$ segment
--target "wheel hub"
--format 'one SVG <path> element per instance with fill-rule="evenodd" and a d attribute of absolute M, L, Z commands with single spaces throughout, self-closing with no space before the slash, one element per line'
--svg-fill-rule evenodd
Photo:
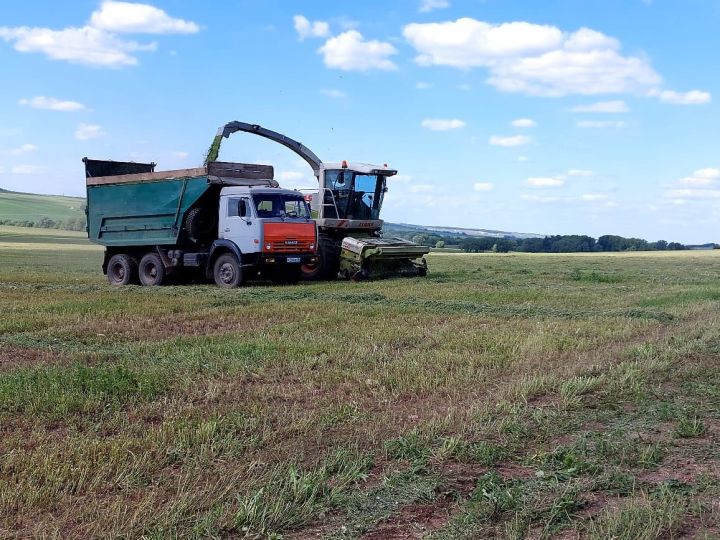
<path fill-rule="evenodd" d="M 224 284 L 229 284 L 234 281 L 235 273 L 233 266 L 229 263 L 224 263 L 220 269 L 220 277 Z"/>

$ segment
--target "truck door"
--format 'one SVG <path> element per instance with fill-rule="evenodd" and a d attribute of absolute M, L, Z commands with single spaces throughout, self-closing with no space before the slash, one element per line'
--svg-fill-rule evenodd
<path fill-rule="evenodd" d="M 249 198 L 237 195 L 239 196 L 221 196 L 219 227 L 220 238 L 231 240 L 235 243 L 243 254 L 255 253 L 260 251 L 260 224 L 253 212 L 253 207 Z"/>

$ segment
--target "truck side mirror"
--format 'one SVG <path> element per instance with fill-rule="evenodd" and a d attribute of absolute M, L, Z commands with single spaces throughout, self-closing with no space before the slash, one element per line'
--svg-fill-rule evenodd
<path fill-rule="evenodd" d="M 238 207 L 237 212 L 239 217 L 246 217 L 247 213 L 246 203 L 244 199 L 240 199 L 238 202 Z"/>

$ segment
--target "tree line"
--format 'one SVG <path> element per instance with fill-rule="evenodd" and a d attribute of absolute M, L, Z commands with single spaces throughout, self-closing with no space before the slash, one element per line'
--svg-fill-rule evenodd
<path fill-rule="evenodd" d="M 461 235 L 443 235 L 435 233 L 420 233 L 412 231 L 403 231 L 389 230 L 386 234 L 401 237 L 427 247 L 440 248 L 455 248 L 467 252 L 497 252 L 501 253 L 512 252 L 545 253 L 603 252 L 642 251 L 672 251 L 688 249 L 688 247 L 680 243 L 661 240 L 653 242 L 637 238 L 627 238 L 616 235 L 606 235 L 596 238 L 585 235 L 558 235 L 535 238 L 494 237 Z"/>
<path fill-rule="evenodd" d="M 37 220 L 24 220 L 0 219 L 0 225 L 23 227 L 33 227 L 49 229 L 57 229 L 75 231 L 82 231 L 86 230 L 86 220 L 84 216 L 74 218 L 69 218 L 65 220 L 54 220 L 47 217 L 43 217 Z"/>
<path fill-rule="evenodd" d="M 627 238 L 615 235 L 604 235 L 597 239 L 584 235 L 555 235 L 542 238 L 534 238 L 518 239 L 509 237 L 501 238 L 479 237 L 469 237 L 461 239 L 458 245 L 461 250 L 468 252 L 481 252 L 490 251 L 504 253 L 512 251 L 534 253 L 559 253 L 594 252 L 649 251 L 682 250 L 687 249 L 685 245 L 677 242 L 668 242 L 664 240 L 649 242 L 643 239 L 633 238 Z"/>

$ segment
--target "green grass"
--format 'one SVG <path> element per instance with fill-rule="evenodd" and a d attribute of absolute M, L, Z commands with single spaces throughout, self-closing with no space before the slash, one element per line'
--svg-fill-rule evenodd
<path fill-rule="evenodd" d="M 84 218 L 83 208 L 84 198 L 55 195 L 45 195 L 11 192 L 0 191 L 0 219 L 7 219 L 17 221 L 37 221 L 43 217 L 47 217 L 56 221 L 72 218 Z"/>
<path fill-rule="evenodd" d="M 100 271 L 102 252 L 77 233 L 2 227 L 0 237 L 0 537 L 339 538 L 425 536 L 432 538 L 669 538 L 718 536 L 719 458 L 716 450 L 720 433 L 720 286 L 717 282 L 720 255 L 712 252 L 570 255 L 481 255 L 434 253 L 429 256 L 430 275 L 425 279 L 300 284 L 294 287 L 273 287 L 263 282 L 227 292 L 208 285 L 110 289 Z"/>

